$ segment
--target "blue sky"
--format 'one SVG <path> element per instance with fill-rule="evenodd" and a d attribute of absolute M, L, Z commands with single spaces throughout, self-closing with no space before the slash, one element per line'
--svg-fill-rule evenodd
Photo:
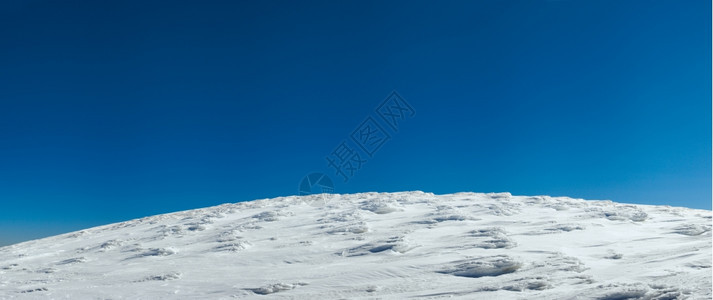
<path fill-rule="evenodd" d="M 0 12 L 0 245 L 146 216 L 237 201 L 297 194 L 300 179 L 310 172 L 326 172 L 335 182 L 336 193 L 417 190 L 438 193 L 467 191 L 557 195 L 635 203 L 711 208 L 711 1 L 387 1 L 306 1 L 209 1 L 193 2 L 115 1 L 2 1 Z M 414 108 L 415 116 L 404 119 L 391 137 L 345 184 L 327 165 L 326 157 L 369 116 L 376 116 L 375 109 L 394 89 Z"/>

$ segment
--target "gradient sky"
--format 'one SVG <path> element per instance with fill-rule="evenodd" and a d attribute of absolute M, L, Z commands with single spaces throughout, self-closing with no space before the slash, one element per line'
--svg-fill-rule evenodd
<path fill-rule="evenodd" d="M 151 215 L 233 202 L 297 194 L 300 179 L 310 172 L 325 172 L 336 182 L 336 193 L 418 190 L 437 193 L 506 191 L 521 195 L 559 195 L 633 203 L 669 205 L 711 209 L 711 1 L 377 1 L 169 1 L 10 1 L 0 2 L 0 245 Z M 395 89 L 416 111 L 346 184 L 327 166 L 326 158 Z"/>

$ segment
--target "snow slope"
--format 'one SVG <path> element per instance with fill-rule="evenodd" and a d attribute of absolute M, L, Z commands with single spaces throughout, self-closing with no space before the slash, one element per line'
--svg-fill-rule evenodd
<path fill-rule="evenodd" d="M 437 299 L 441 298 L 496 299 L 711 299 L 711 211 L 665 206 L 632 205 L 558 197 L 465 193 L 441 195 L 419 192 L 367 193 L 347 195 L 317 195 L 259 200 L 154 216 L 80 231 L 0 248 L 0 298 L 77 299 L 243 298 L 326 299 Z"/>

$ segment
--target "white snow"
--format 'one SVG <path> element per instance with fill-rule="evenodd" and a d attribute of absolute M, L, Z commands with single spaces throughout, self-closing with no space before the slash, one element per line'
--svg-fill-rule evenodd
<path fill-rule="evenodd" d="M 192 299 L 197 298 L 220 299 L 244 298 L 257 299 L 428 299 L 451 298 L 476 299 L 711 299 L 711 211 L 665 206 L 635 205 L 547 196 L 512 196 L 508 193 L 488 194 L 464 193 L 441 195 L 419 192 L 404 192 L 288 197 L 251 201 L 148 217 L 0 248 L 0 299 L 61 299 Z"/>

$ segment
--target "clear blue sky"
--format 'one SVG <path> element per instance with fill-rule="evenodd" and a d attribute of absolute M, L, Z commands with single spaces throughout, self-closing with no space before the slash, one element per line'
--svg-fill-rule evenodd
<path fill-rule="evenodd" d="M 0 245 L 144 216 L 239 201 L 296 194 L 299 180 L 309 172 L 326 172 L 334 179 L 337 193 L 416 190 L 438 193 L 466 191 L 559 195 L 634 203 L 661 204 L 711 209 L 711 1 L 703 1 L 337 1 L 165 1 L 10 1 L 0 2 Z M 395 89 L 417 111 L 347 183 L 339 180 L 324 160 Z"/>

